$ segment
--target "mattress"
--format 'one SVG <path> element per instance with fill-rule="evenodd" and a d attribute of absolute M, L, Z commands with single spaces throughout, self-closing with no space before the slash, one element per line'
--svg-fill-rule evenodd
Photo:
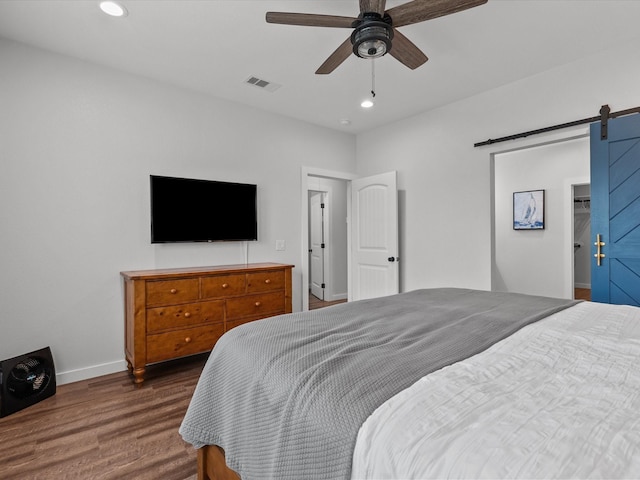
<path fill-rule="evenodd" d="M 429 373 L 481 352 L 525 326 L 572 305 L 572 301 L 523 295 L 446 288 L 415 291 L 383 298 L 365 300 L 314 311 L 269 318 L 235 328 L 220 339 L 207 362 L 180 430 L 184 439 L 197 447 L 214 443 L 225 450 L 227 464 L 246 480 L 271 478 L 280 480 L 349 479 L 351 475 L 352 457 L 359 429 L 376 408 Z"/>

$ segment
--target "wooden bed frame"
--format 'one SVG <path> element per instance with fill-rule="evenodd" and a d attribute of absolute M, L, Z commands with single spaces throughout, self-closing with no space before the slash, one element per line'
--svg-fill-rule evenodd
<path fill-rule="evenodd" d="M 198 472 L 197 476 L 198 480 L 241 480 L 240 476 L 234 471 L 227 467 L 226 463 L 224 450 L 216 445 L 206 445 L 198 450 Z"/>

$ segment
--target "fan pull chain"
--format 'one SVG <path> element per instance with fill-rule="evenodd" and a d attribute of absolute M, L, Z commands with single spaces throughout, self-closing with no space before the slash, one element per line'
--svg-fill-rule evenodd
<path fill-rule="evenodd" d="M 372 81 L 372 88 L 371 90 L 372 98 L 375 98 L 376 94 L 375 93 L 375 60 L 371 58 Z"/>

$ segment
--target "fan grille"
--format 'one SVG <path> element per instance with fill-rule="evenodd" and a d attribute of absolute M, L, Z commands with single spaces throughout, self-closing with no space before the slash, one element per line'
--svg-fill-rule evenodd
<path fill-rule="evenodd" d="M 46 362 L 42 358 L 36 357 L 27 357 L 21 361 L 9 372 L 7 380 L 7 390 L 13 395 L 19 398 L 24 398 L 36 395 L 45 389 L 51 377 L 51 371 L 45 367 Z"/>

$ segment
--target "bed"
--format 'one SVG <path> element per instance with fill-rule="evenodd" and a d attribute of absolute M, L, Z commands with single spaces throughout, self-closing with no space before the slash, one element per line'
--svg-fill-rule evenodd
<path fill-rule="evenodd" d="M 198 450 L 199 478 L 215 480 L 292 479 L 561 478 L 640 478 L 640 307 L 606 305 L 516 294 L 448 288 L 421 290 L 266 319 L 233 329 L 220 339 L 205 366 L 179 433 Z"/>

